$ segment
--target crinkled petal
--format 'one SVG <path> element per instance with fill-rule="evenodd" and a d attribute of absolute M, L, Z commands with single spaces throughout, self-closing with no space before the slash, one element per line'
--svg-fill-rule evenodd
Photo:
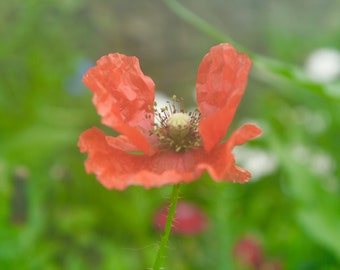
<path fill-rule="evenodd" d="M 115 145 L 116 141 L 106 135 L 97 128 L 93 128 L 86 131 L 81 135 L 78 144 L 80 148 L 81 152 L 88 152 L 88 158 L 84 164 L 88 173 L 95 173 L 99 181 L 106 187 L 122 190 L 131 185 L 140 185 L 146 188 L 157 187 L 168 184 L 174 184 L 182 182 L 190 182 L 199 178 L 204 171 L 208 171 L 212 178 L 218 182 L 224 180 L 244 183 L 250 178 L 250 172 L 236 166 L 234 158 L 231 152 L 234 145 L 240 144 L 259 135 L 251 125 L 245 125 L 235 132 L 230 138 L 230 140 L 216 146 L 212 151 L 208 152 L 203 148 L 196 149 L 183 153 L 169 152 L 159 152 L 151 156 L 132 154 L 121 150 L 125 148 L 129 150 L 128 145 L 122 146 L 122 142 L 119 138 L 119 144 Z M 242 139 L 238 139 L 240 134 L 242 134 Z"/>
<path fill-rule="evenodd" d="M 228 140 L 225 144 L 227 147 L 227 152 L 231 152 L 234 147 L 234 146 L 241 145 L 245 143 L 250 140 L 254 139 L 262 134 L 262 131 L 257 125 L 253 124 L 245 124 L 232 133 Z M 246 170 L 236 165 L 235 162 L 234 155 L 233 158 L 233 163 L 230 168 L 227 176 L 226 179 L 230 179 L 235 182 L 243 183 L 248 181 L 251 177 L 251 173 Z"/>
<path fill-rule="evenodd" d="M 250 140 L 254 139 L 262 134 L 262 130 L 257 125 L 253 124 L 244 124 L 244 125 L 240 127 L 231 134 L 227 142 L 230 148 L 232 148 L 237 145 L 241 145 L 245 143 Z"/>
<path fill-rule="evenodd" d="M 202 172 L 198 173 L 193 172 L 194 166 L 193 161 L 187 153 L 183 155 L 173 152 L 160 152 L 152 156 L 133 154 L 128 153 L 114 147 L 109 143 L 110 139 L 98 128 L 94 127 L 82 133 L 78 142 L 81 152 L 88 152 L 88 158 L 85 163 L 87 173 L 95 173 L 98 179 L 106 188 L 122 190 L 126 188 L 130 185 L 140 185 L 147 188 L 182 182 L 187 182 L 192 181 L 198 178 Z"/>
<path fill-rule="evenodd" d="M 208 172 L 212 179 L 218 182 L 223 181 L 230 181 L 234 182 L 243 183 L 250 179 L 251 175 L 248 171 L 236 166 L 234 157 L 232 153 L 230 148 L 228 147 L 227 143 L 223 143 L 218 145 L 209 152 L 208 152 L 203 156 L 201 158 L 197 163 L 197 169 Z"/>
<path fill-rule="evenodd" d="M 199 67 L 198 71 L 196 87 L 198 104 L 201 115 L 201 119 L 199 125 L 199 130 L 203 140 L 205 149 L 209 151 L 224 137 L 233 118 L 244 92 L 247 82 L 247 78 L 251 65 L 251 61 L 247 55 L 238 53 L 230 44 L 221 44 L 211 48 L 210 52 L 204 57 Z"/>
<path fill-rule="evenodd" d="M 139 150 L 136 146 L 129 141 L 128 137 L 124 135 L 121 135 L 116 137 L 106 136 L 107 143 L 111 146 L 115 148 L 119 149 L 126 152 L 138 152 Z"/>
<path fill-rule="evenodd" d="M 216 145 L 212 150 L 204 155 L 203 154 L 199 155 L 200 159 L 197 163 L 197 168 L 200 170 L 204 170 L 208 171 L 211 177 L 216 181 L 231 181 L 241 183 L 247 182 L 250 179 L 251 175 L 248 171 L 240 167 L 236 166 L 235 161 L 234 155 L 232 153 L 233 147 L 239 145 L 243 144 L 250 140 L 260 136 L 262 132 L 260 128 L 253 124 L 245 124 L 232 133 L 227 141 L 221 144 Z"/>
<path fill-rule="evenodd" d="M 83 77 L 83 81 L 94 94 L 93 102 L 102 118 L 102 122 L 122 134 L 128 137 L 130 142 L 135 145 L 138 149 L 150 154 L 150 145 L 148 135 L 149 130 L 153 128 L 153 111 L 149 108 L 153 106 L 155 91 L 155 85 L 151 78 L 143 74 L 140 68 L 138 58 L 116 53 L 104 56 L 97 61 L 97 65 L 89 70 Z"/>

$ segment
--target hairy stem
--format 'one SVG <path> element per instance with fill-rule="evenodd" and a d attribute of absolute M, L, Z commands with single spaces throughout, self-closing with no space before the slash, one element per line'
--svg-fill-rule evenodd
<path fill-rule="evenodd" d="M 164 258 L 164 254 L 167 244 L 168 240 L 171 230 L 174 217 L 176 211 L 176 207 L 179 196 L 180 187 L 180 183 L 173 186 L 173 188 L 170 203 L 167 219 L 163 234 L 161 240 L 154 265 L 153 270 L 160 270 L 162 266 Z"/>

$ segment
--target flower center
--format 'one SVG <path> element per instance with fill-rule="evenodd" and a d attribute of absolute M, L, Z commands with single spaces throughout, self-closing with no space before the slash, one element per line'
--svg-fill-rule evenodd
<path fill-rule="evenodd" d="M 168 128 L 169 130 L 168 131 L 171 136 L 176 137 L 182 138 L 186 136 L 190 130 L 190 127 L 191 117 L 184 113 L 175 113 L 170 116 L 167 121 Z"/>
<path fill-rule="evenodd" d="M 150 135 L 156 135 L 158 138 L 158 142 L 160 147 L 165 150 L 171 150 L 177 152 L 184 152 L 192 148 L 199 147 L 201 144 L 201 139 L 198 130 L 198 123 L 200 118 L 200 114 L 197 110 L 193 112 L 186 113 L 184 110 L 183 99 L 178 100 L 176 96 L 173 96 L 172 102 L 166 102 L 169 104 L 167 106 L 163 107 L 159 110 L 156 109 L 157 103 L 154 108 L 155 118 L 154 129 L 150 131 Z"/>

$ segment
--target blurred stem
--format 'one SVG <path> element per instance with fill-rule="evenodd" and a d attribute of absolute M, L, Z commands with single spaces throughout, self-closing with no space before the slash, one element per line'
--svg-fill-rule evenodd
<path fill-rule="evenodd" d="M 185 21 L 187 22 L 205 34 L 209 36 L 214 40 L 217 42 L 229 42 L 231 43 L 240 50 L 245 51 L 245 49 L 238 44 L 229 37 L 201 18 L 186 8 L 176 0 L 163 0 L 163 1 L 167 6 L 170 9 L 177 15 Z"/>
<path fill-rule="evenodd" d="M 293 65 L 256 54 L 247 49 L 236 42 L 222 32 L 218 30 L 212 25 L 189 10 L 176 0 L 162 0 L 166 6 L 182 19 L 191 25 L 217 42 L 222 43 L 227 42 L 232 43 L 234 47 L 248 55 L 253 61 L 257 73 L 255 73 L 256 78 L 272 85 L 279 86 L 278 80 L 286 82 L 290 86 L 294 85 L 303 89 L 308 89 L 313 90 L 317 93 L 327 98 L 329 95 L 327 91 L 330 91 L 323 85 L 312 81 L 305 75 L 303 70 Z M 333 99 L 334 95 L 329 97 Z"/>
<path fill-rule="evenodd" d="M 162 267 L 164 256 L 165 249 L 167 245 L 168 240 L 171 230 L 174 217 L 179 196 L 180 188 L 180 184 L 177 184 L 173 186 L 173 188 L 170 203 L 167 219 L 165 228 L 161 240 L 154 265 L 153 270 L 160 270 Z"/>

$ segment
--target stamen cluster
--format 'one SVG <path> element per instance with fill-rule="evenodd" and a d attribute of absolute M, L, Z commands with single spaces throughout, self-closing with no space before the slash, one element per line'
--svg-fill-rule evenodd
<path fill-rule="evenodd" d="M 201 144 L 201 138 L 198 131 L 198 127 L 200 116 L 200 114 L 198 110 L 186 113 L 184 109 L 184 103 L 183 99 L 179 99 L 174 95 L 171 102 L 167 102 L 168 105 L 157 110 L 157 104 L 155 101 L 153 110 L 155 118 L 154 129 L 150 131 L 150 135 L 154 135 L 157 136 L 159 145 L 163 150 L 171 150 L 177 152 L 184 152 L 192 148 L 199 147 Z"/>

